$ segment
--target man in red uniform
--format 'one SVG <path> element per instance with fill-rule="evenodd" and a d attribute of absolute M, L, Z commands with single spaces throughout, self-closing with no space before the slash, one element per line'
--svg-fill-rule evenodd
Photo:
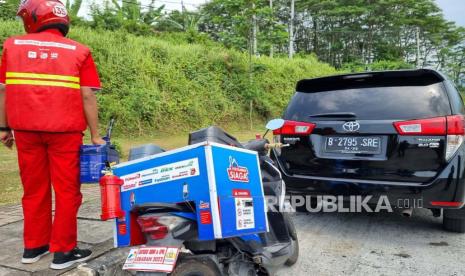
<path fill-rule="evenodd" d="M 22 18 L 27 34 L 7 39 L 4 44 L 0 69 L 0 141 L 10 148 L 15 140 L 17 146 L 19 168 L 24 191 L 22 201 L 24 216 L 24 246 L 23 263 L 33 263 L 49 252 L 54 252 L 54 257 L 51 265 L 51 269 L 62 269 L 89 258 L 92 252 L 77 248 L 77 213 L 82 201 L 79 179 L 79 150 L 82 143 L 83 131 L 89 126 L 93 144 L 105 144 L 98 132 L 98 110 L 94 90 L 100 89 L 99 77 L 89 49 L 85 46 L 65 37 L 69 29 L 69 18 L 65 7 L 57 0 L 22 0 L 17 15 Z M 52 224 L 52 204 L 51 185 L 55 192 L 55 214 Z"/>

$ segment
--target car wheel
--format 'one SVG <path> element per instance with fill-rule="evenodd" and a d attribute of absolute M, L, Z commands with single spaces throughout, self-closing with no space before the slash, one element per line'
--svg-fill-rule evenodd
<path fill-rule="evenodd" d="M 295 264 L 298 260 L 299 254 L 299 243 L 297 235 L 297 231 L 292 219 L 291 218 L 288 213 L 283 213 L 284 218 L 288 227 L 290 236 L 292 241 L 293 251 L 293 253 L 285 263 L 286 266 L 291 266 Z"/>
<path fill-rule="evenodd" d="M 443 228 L 448 231 L 459 233 L 465 233 L 465 209 L 461 208 L 463 209 L 445 209 L 443 213 Z"/>

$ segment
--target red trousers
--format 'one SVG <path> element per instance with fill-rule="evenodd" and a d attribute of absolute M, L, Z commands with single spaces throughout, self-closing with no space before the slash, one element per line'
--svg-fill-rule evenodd
<path fill-rule="evenodd" d="M 24 217 L 24 246 L 29 249 L 49 245 L 51 252 L 66 252 L 72 250 L 77 245 L 77 213 L 82 201 L 82 195 L 80 191 L 79 170 L 79 151 L 83 135 L 79 133 L 55 133 L 14 131 L 15 139 L 18 152 L 18 158 L 20 173 L 24 191 L 22 202 Z M 55 192 L 55 212 L 52 224 L 52 199 L 51 188 L 52 184 Z"/>

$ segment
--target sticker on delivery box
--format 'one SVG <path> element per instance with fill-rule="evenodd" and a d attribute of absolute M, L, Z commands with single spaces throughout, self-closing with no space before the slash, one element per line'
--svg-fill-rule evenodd
<path fill-rule="evenodd" d="M 231 181 L 248 183 L 249 181 L 249 172 L 247 167 L 243 167 L 239 165 L 236 159 L 231 156 L 230 155 L 229 160 L 230 165 L 227 169 L 228 177 Z"/>
<path fill-rule="evenodd" d="M 124 270 L 134 270 L 143 271 L 160 272 L 164 272 L 171 273 L 175 266 L 179 252 L 179 248 L 169 247 L 155 247 L 143 247 L 136 249 L 131 249 L 129 254 L 123 267 Z"/>
<path fill-rule="evenodd" d="M 236 222 L 236 230 L 242 230 L 251 229 L 255 228 L 255 223 L 253 203 L 253 198 L 249 197 L 244 197 L 244 195 L 250 196 L 250 192 L 243 190 L 239 191 L 234 189 L 233 194 L 235 198 Z"/>
<path fill-rule="evenodd" d="M 125 175 L 121 177 L 124 181 L 124 185 L 123 185 L 121 190 L 124 191 L 135 189 L 144 186 L 148 186 L 158 184 L 175 180 L 187 178 L 197 176 L 200 174 L 199 167 L 199 163 L 198 158 L 191 159 L 163 165 L 134 173 L 133 174 Z"/>

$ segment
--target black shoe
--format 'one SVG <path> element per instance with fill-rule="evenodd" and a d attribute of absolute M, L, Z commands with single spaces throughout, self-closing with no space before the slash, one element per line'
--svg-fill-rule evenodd
<path fill-rule="evenodd" d="M 30 249 L 24 249 L 23 257 L 22 258 L 21 262 L 24 264 L 31 264 L 36 262 L 40 260 L 41 257 L 48 254 L 49 252 L 49 247 L 50 246 L 46 245 L 41 247 Z"/>
<path fill-rule="evenodd" d="M 59 270 L 67 268 L 78 262 L 83 262 L 89 259 L 90 259 L 91 255 L 92 255 L 92 251 L 85 249 L 80 249 L 76 247 L 76 248 L 71 251 L 67 252 L 56 252 L 55 251 L 53 260 L 50 266 L 51 269 Z"/>

